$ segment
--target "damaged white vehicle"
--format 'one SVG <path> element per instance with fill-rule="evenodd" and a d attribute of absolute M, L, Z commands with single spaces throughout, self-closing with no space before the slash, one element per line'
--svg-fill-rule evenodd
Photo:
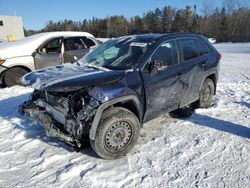
<path fill-rule="evenodd" d="M 99 43 L 92 34 L 85 32 L 45 32 L 28 37 L 24 38 L 24 39 L 12 42 L 5 42 L 0 44 L 0 83 L 8 87 L 18 84 L 22 76 L 29 72 L 46 67 L 50 66 L 59 65 L 65 63 L 74 61 L 81 58 L 85 55 L 92 49 L 98 46 Z"/>

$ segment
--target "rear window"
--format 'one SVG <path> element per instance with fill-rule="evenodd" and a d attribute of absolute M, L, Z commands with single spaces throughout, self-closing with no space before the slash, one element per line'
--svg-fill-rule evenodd
<path fill-rule="evenodd" d="M 199 56 L 207 55 L 209 52 L 209 47 L 205 44 L 206 43 L 200 40 L 197 40 L 197 45 L 199 53 Z"/>
<path fill-rule="evenodd" d="M 73 38 L 69 38 L 65 39 L 65 51 L 69 51 L 80 50 L 85 48 L 83 43 L 80 38 L 75 37 Z"/>
<path fill-rule="evenodd" d="M 181 39 L 180 42 L 180 47 L 182 51 L 184 61 L 185 61 L 198 57 L 199 55 L 198 49 L 196 44 L 196 40 L 194 39 Z"/>
<path fill-rule="evenodd" d="M 91 48 L 90 47 L 95 45 L 95 44 L 91 39 L 87 38 L 83 37 L 85 38 L 82 38 L 83 41 L 87 47 L 87 48 Z"/>

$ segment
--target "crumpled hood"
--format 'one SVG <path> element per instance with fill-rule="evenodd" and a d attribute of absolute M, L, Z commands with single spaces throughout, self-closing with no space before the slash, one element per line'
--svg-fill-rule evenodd
<path fill-rule="evenodd" d="M 60 92 L 68 92 L 77 90 L 85 87 L 94 85 L 103 84 L 116 81 L 120 79 L 125 75 L 125 71 L 119 71 L 99 70 L 95 68 L 90 68 L 69 63 L 62 65 L 50 67 L 38 70 L 27 74 L 22 78 L 21 83 L 26 86 L 30 86 L 35 89 L 42 90 Z"/>

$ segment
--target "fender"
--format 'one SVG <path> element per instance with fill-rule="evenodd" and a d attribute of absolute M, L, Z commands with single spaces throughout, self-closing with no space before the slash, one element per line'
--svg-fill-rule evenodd
<path fill-rule="evenodd" d="M 104 110 L 113 105 L 120 102 L 123 102 L 131 100 L 136 103 L 136 107 L 139 113 L 141 113 L 139 109 L 139 104 L 140 106 L 139 100 L 136 96 L 132 95 L 126 95 L 128 96 L 124 96 L 113 99 L 104 103 L 99 106 L 97 111 L 94 117 L 90 131 L 89 136 L 90 139 L 93 140 L 95 139 L 96 131 L 98 127 L 101 116 Z"/>
<path fill-rule="evenodd" d="M 208 78 L 212 75 L 215 75 L 215 81 L 214 79 L 215 85 L 215 91 L 214 95 L 216 92 L 217 85 L 218 79 L 218 71 L 211 69 L 213 70 L 208 71 L 206 75 L 206 76 L 203 77 L 201 84 L 199 88 L 199 91 L 201 91 L 203 84 L 207 78 Z"/>
<path fill-rule="evenodd" d="M 6 67 L 10 68 L 13 67 L 18 66 L 22 66 L 27 68 L 32 71 L 36 70 L 35 69 L 34 62 L 34 58 L 31 56 L 18 56 L 20 57 L 15 57 L 7 59 L 6 60 L 3 65 Z"/>

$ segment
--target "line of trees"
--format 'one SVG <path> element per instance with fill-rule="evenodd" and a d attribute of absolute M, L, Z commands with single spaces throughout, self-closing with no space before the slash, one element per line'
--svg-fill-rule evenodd
<path fill-rule="evenodd" d="M 221 8 L 212 8 L 208 1 L 203 3 L 202 15 L 197 13 L 197 7 L 186 6 L 184 9 L 177 9 L 170 6 L 167 6 L 161 9 L 157 8 L 154 10 L 143 14 L 143 16 L 136 16 L 129 18 L 122 16 L 112 16 L 101 19 L 94 17 L 89 20 L 85 19 L 82 21 L 75 21 L 64 19 L 66 20 L 55 22 L 51 21 L 41 30 L 37 31 L 29 30 L 25 30 L 26 36 L 41 32 L 54 31 L 84 31 L 92 33 L 95 37 L 103 37 L 108 38 L 131 34 L 152 33 L 186 32 L 193 32 L 205 35 L 206 36 L 215 38 L 219 41 L 250 41 L 250 8 L 247 6 L 242 6 L 235 0 L 224 0 L 223 7 Z"/>

